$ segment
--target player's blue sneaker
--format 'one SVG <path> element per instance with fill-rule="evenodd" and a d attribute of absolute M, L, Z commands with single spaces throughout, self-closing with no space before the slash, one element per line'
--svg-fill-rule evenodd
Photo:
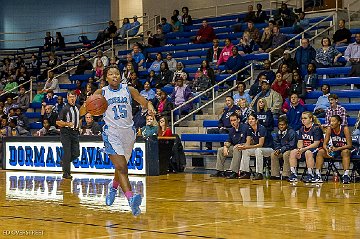
<path fill-rule="evenodd" d="M 137 194 L 134 194 L 129 200 L 129 205 L 131 209 L 132 213 L 134 216 L 138 216 L 141 212 L 140 206 L 142 201 L 141 195 Z"/>
<path fill-rule="evenodd" d="M 308 183 L 313 182 L 314 178 L 314 176 L 310 174 L 306 174 L 303 179 L 304 184 L 305 183 Z"/>
<path fill-rule="evenodd" d="M 317 174 L 316 173 L 312 180 L 312 183 L 323 183 L 323 181 L 321 175 Z"/>
<path fill-rule="evenodd" d="M 342 179 L 342 183 L 345 184 L 349 184 L 351 180 L 351 178 L 347 175 L 343 175 Z"/>
<path fill-rule="evenodd" d="M 297 182 L 298 180 L 297 175 L 293 173 L 292 172 L 288 179 L 289 182 Z"/>
<path fill-rule="evenodd" d="M 108 194 L 106 197 L 106 204 L 107 206 L 111 206 L 113 203 L 115 199 L 117 193 L 117 189 L 113 187 L 113 183 L 111 181 L 108 186 L 109 189 Z"/>

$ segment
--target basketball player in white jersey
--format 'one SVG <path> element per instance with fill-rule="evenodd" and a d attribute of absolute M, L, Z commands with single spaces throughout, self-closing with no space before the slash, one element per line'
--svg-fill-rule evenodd
<path fill-rule="evenodd" d="M 110 206 L 114 202 L 118 187 L 120 186 L 129 202 L 133 215 L 138 216 L 141 212 L 139 207 L 142 200 L 141 196 L 132 192 L 128 176 L 128 170 L 127 163 L 131 156 L 136 137 L 136 133 L 133 125 L 131 101 L 133 99 L 142 105 L 142 109 L 147 109 L 149 114 L 154 114 L 155 112 L 153 105 L 142 96 L 140 94 L 136 89 L 125 84 L 121 84 L 121 77 L 119 69 L 115 66 L 111 66 L 104 71 L 104 73 L 109 84 L 109 85 L 97 90 L 94 94 L 102 94 L 106 99 L 108 103 L 108 107 L 103 116 L 105 123 L 103 130 L 103 139 L 105 147 L 105 151 L 109 156 L 115 168 L 115 175 L 114 179 L 109 186 L 109 192 L 106 198 L 106 205 Z"/>

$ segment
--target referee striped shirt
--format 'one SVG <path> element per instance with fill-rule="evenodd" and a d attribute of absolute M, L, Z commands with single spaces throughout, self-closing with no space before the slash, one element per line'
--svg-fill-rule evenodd
<path fill-rule="evenodd" d="M 72 122 L 74 126 L 72 128 L 76 130 L 79 130 L 80 126 L 80 114 L 79 110 L 80 108 L 78 105 L 72 106 L 70 104 L 66 104 L 68 105 L 65 105 L 59 114 L 59 118 L 58 119 L 65 122 Z"/>

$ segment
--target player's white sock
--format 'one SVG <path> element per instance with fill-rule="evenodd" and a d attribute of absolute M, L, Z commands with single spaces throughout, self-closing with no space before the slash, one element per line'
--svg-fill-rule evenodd
<path fill-rule="evenodd" d="M 292 167 L 290 168 L 292 173 L 295 174 L 296 174 L 296 167 Z"/>

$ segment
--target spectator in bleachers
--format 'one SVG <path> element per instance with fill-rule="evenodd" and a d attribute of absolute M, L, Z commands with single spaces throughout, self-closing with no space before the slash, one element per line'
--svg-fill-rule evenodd
<path fill-rule="evenodd" d="M 93 68 L 96 68 L 97 64 L 98 61 L 102 61 L 104 67 L 107 67 L 109 65 L 109 61 L 107 56 L 103 55 L 103 54 L 102 50 L 98 50 L 97 52 L 97 56 L 94 60 L 93 64 Z"/>
<path fill-rule="evenodd" d="M 282 75 L 282 79 L 283 79 L 287 82 L 290 87 L 291 84 L 293 79 L 292 70 L 290 69 L 289 68 L 287 64 L 286 63 L 282 63 L 279 67 L 278 72 L 280 72 Z"/>
<path fill-rule="evenodd" d="M 314 180 L 313 169 L 315 165 L 314 158 L 314 154 L 322 146 L 321 142 L 323 141 L 323 134 L 319 120 L 310 112 L 303 112 L 301 116 L 302 120 L 302 127 L 300 128 L 298 140 L 297 144 L 297 148 L 292 150 L 289 157 L 291 174 L 288 180 L 292 182 L 299 180 L 297 178 L 297 171 L 296 169 L 298 162 L 296 161 L 305 159 L 306 161 L 307 173 L 304 177 L 303 181 L 306 183 L 312 182 L 316 182 Z"/>
<path fill-rule="evenodd" d="M 335 47 L 331 46 L 331 41 L 328 37 L 324 37 L 321 41 L 322 47 L 318 49 L 316 49 L 316 52 L 315 63 L 317 67 L 329 67 L 333 66 L 342 55 Z"/>
<path fill-rule="evenodd" d="M 307 70 L 308 64 L 312 63 L 315 61 L 316 53 L 315 49 L 309 44 L 309 39 L 305 38 L 301 39 L 301 47 L 296 50 L 295 57 L 297 63 L 300 69 L 302 74 L 306 74 L 304 73 L 308 71 Z"/>
<path fill-rule="evenodd" d="M 43 119 L 48 119 L 51 126 L 55 126 L 56 128 L 56 121 L 58 117 L 58 115 L 55 111 L 54 113 L 54 106 L 50 105 L 46 105 L 43 101 L 41 111 L 41 121 L 45 120 Z"/>
<path fill-rule="evenodd" d="M 218 122 L 218 127 L 209 129 L 207 131 L 208 134 L 228 134 L 230 129 L 232 126 L 230 120 L 230 116 L 234 113 L 238 114 L 239 116 L 240 110 L 239 106 L 235 105 L 233 97 L 229 96 L 226 96 L 225 106 L 222 114 L 221 117 Z M 212 150 L 212 143 L 207 141 L 206 146 L 208 150 Z M 224 146 L 224 144 L 220 142 L 221 146 Z"/>
<path fill-rule="evenodd" d="M 248 21 L 247 23 L 247 27 L 244 32 L 244 33 L 247 32 L 250 34 L 250 38 L 255 41 L 255 43 L 261 42 L 260 41 L 260 31 L 254 26 L 254 22 L 252 21 Z"/>
<path fill-rule="evenodd" d="M 21 56 L 17 56 L 14 66 L 15 67 L 15 71 L 16 71 L 22 67 L 26 67 L 25 63 L 22 57 Z"/>
<path fill-rule="evenodd" d="M 80 58 L 78 65 L 75 71 L 75 75 L 82 75 L 86 72 L 84 71 L 89 71 L 93 69 L 93 66 L 90 61 L 88 61 L 84 55 L 81 55 Z"/>
<path fill-rule="evenodd" d="M 81 130 L 80 134 L 83 135 L 101 135 L 102 129 L 97 122 L 95 122 L 93 117 L 90 113 L 86 113 L 84 117 L 85 117 L 85 125 L 83 125 L 81 126 Z"/>
<path fill-rule="evenodd" d="M 284 62 L 287 66 L 289 71 L 292 72 L 293 70 L 297 70 L 298 69 L 298 65 L 296 60 L 295 59 L 291 57 L 291 52 L 289 50 L 285 50 L 283 54 L 283 57 L 282 64 L 284 64 Z"/>
<path fill-rule="evenodd" d="M 80 80 L 76 80 L 75 82 L 76 86 L 76 89 L 74 91 L 77 96 L 79 96 L 81 94 L 82 90 L 82 82 Z"/>
<path fill-rule="evenodd" d="M 159 123 L 158 136 L 167 137 L 168 137 L 172 136 L 172 132 L 168 122 L 167 117 L 161 116 L 159 120 Z"/>
<path fill-rule="evenodd" d="M 93 95 L 96 89 L 95 88 L 93 84 L 89 83 L 87 83 L 85 89 L 82 90 L 80 95 L 79 97 L 79 101 L 80 105 L 83 105 L 85 101 L 86 101 L 89 96 Z"/>
<path fill-rule="evenodd" d="M 184 80 L 180 77 L 179 76 L 176 80 L 176 85 L 172 93 L 171 98 L 175 108 L 181 105 L 185 102 L 192 98 L 192 93 L 190 88 L 188 85 L 184 84 Z M 180 111 L 181 114 L 187 114 L 192 108 L 192 103 L 188 103 L 181 108 Z"/>
<path fill-rule="evenodd" d="M 342 125 L 342 119 L 337 114 L 331 117 L 330 124 L 326 131 L 323 147 L 318 151 L 316 158 L 316 167 L 315 171 L 318 182 L 322 182 L 321 173 L 324 161 L 324 158 L 335 158 L 341 157 L 344 171 L 344 175 L 342 176 L 342 180 L 343 184 L 349 184 L 351 180 L 349 175 L 350 171 L 350 161 L 352 146 L 352 139 L 350 131 L 348 127 Z M 331 146 L 329 145 L 330 139 L 332 144 Z"/>
<path fill-rule="evenodd" d="M 312 63 L 309 63 L 307 69 L 307 73 L 304 78 L 305 79 L 305 83 L 306 91 L 309 92 L 310 92 L 316 89 L 316 87 L 318 80 L 318 76 L 316 72 L 316 64 Z"/>
<path fill-rule="evenodd" d="M 59 113 L 60 113 L 63 108 L 66 104 L 64 101 L 62 96 L 58 96 L 57 99 L 56 104 L 55 102 L 54 112 Z"/>
<path fill-rule="evenodd" d="M 12 109 L 16 107 L 18 107 L 18 105 L 16 103 L 16 99 L 15 101 L 14 97 L 7 97 L 5 102 L 4 104 L 3 111 L 5 115 L 8 115 L 11 108 Z M 2 100 L 1 102 L 3 102 Z"/>
<path fill-rule="evenodd" d="M 25 66 L 21 66 L 20 69 L 19 69 L 16 71 L 15 80 L 19 85 L 21 84 L 25 84 L 23 85 L 26 89 L 30 89 L 30 82 L 28 82 L 30 79 L 30 75 L 27 71 L 26 67 Z M 26 83 L 27 82 L 29 83 Z"/>
<path fill-rule="evenodd" d="M 207 51 L 206 59 L 208 62 L 215 63 L 217 62 L 220 56 L 222 50 L 219 46 L 219 40 L 217 39 L 215 39 L 211 42 L 213 42 L 213 47 L 209 48 Z"/>
<path fill-rule="evenodd" d="M 276 75 L 276 79 L 272 85 L 271 88 L 275 91 L 281 95 L 283 102 L 288 96 L 288 91 L 291 85 L 291 84 L 288 83 L 281 72 L 277 72 Z"/>
<path fill-rule="evenodd" d="M 122 78 L 122 82 L 125 83 L 129 82 L 130 80 L 131 73 L 135 72 L 133 66 L 133 64 L 131 63 L 127 63 L 125 71 L 123 71 Z"/>
<path fill-rule="evenodd" d="M 15 117 L 10 117 L 9 120 L 9 124 L 8 124 L 10 128 L 10 132 L 11 132 L 9 136 L 30 136 L 30 132 L 25 129 L 22 127 L 17 125 L 17 118 Z"/>
<path fill-rule="evenodd" d="M 290 96 L 290 107 L 286 114 L 286 117 L 288 121 L 289 126 L 296 131 L 297 131 L 300 129 L 302 125 L 301 118 L 302 113 L 305 111 L 305 107 L 301 104 L 300 105 L 300 100 L 297 94 L 296 93 L 292 93 Z"/>
<path fill-rule="evenodd" d="M 156 104 L 156 108 L 157 114 L 156 113 L 157 119 L 160 119 L 161 117 L 165 117 L 168 119 L 169 119 L 171 112 L 172 109 L 174 108 L 172 103 L 170 99 L 168 97 L 165 91 L 159 89 L 160 91 L 159 96 L 159 100 L 157 106 Z"/>
<path fill-rule="evenodd" d="M 209 176 L 212 177 L 223 177 L 227 176 L 227 178 L 232 179 L 238 178 L 239 174 L 240 164 L 242 156 L 242 151 L 241 147 L 245 144 L 246 140 L 247 126 L 246 124 L 241 124 L 238 114 L 232 113 L 229 117 L 230 122 L 232 127 L 229 129 L 228 138 L 225 142 L 223 147 L 217 149 L 216 173 Z M 225 175 L 225 161 L 227 157 L 232 157 L 231 164 L 229 170 L 230 171 L 229 176 Z"/>
<path fill-rule="evenodd" d="M 266 20 L 268 20 L 268 17 L 266 12 L 262 10 L 262 4 L 258 3 L 257 6 L 257 11 L 255 13 L 255 18 L 253 20 L 254 23 L 265 23 Z"/>
<path fill-rule="evenodd" d="M 114 36 L 117 30 L 117 28 L 114 22 L 113 21 L 109 21 L 108 23 L 108 27 L 107 27 L 102 31 L 99 32 L 96 39 L 94 43 L 96 44 L 96 45 L 104 42 L 105 40 L 110 38 Z"/>
<path fill-rule="evenodd" d="M 267 103 L 265 99 L 263 98 L 258 100 L 257 105 L 255 112 L 257 116 L 258 122 L 265 127 L 269 134 L 271 135 L 271 133 L 274 129 L 274 119 L 271 110 L 267 108 Z"/>
<path fill-rule="evenodd" d="M 264 70 L 259 73 L 258 78 L 262 75 L 265 75 L 267 80 L 272 84 L 275 80 L 275 74 L 271 69 L 271 64 L 270 60 L 264 60 L 264 66 L 263 64 Z"/>
<path fill-rule="evenodd" d="M 344 55 L 345 60 L 346 58 L 347 64 L 345 65 L 350 66 L 354 66 L 359 65 L 360 61 L 360 33 L 356 33 L 355 36 L 355 42 L 348 45 L 346 49 Z M 360 75 L 359 72 L 360 72 L 358 69 L 356 75 Z M 351 73 L 350 74 L 351 76 Z"/>
<path fill-rule="evenodd" d="M 161 20 L 161 25 L 160 25 L 162 29 L 163 34 L 166 34 L 172 31 L 172 27 L 171 24 L 168 23 L 166 18 L 164 17 L 162 17 Z"/>
<path fill-rule="evenodd" d="M 191 81 L 192 85 L 189 81 L 189 85 L 191 85 L 192 91 L 196 94 L 198 94 L 208 89 L 212 86 L 212 83 L 209 77 L 199 68 L 199 69 L 196 73 L 194 78 L 192 82 Z M 204 95 L 209 96 L 210 96 L 210 92 L 208 92 Z"/>
<path fill-rule="evenodd" d="M 254 98 L 257 94 L 261 92 L 261 82 L 265 80 L 267 80 L 267 79 L 266 75 L 265 75 L 261 73 L 260 72 L 257 78 L 253 84 L 251 86 L 249 92 L 249 96 L 250 94 L 251 98 Z"/>
<path fill-rule="evenodd" d="M 223 73 L 231 74 L 235 73 L 241 69 L 245 66 L 245 63 L 242 56 L 238 53 L 239 50 L 237 46 L 233 46 L 232 49 L 232 55 L 227 59 Z"/>
<path fill-rule="evenodd" d="M 134 36 L 139 32 L 140 26 L 141 25 L 139 21 L 137 20 L 138 18 L 135 14 L 133 17 L 133 21 L 130 25 L 130 29 L 128 33 L 129 37 L 133 37 Z M 126 38 L 126 35 L 125 36 Z"/>
<path fill-rule="evenodd" d="M 301 75 L 298 70 L 294 70 L 293 73 L 293 81 L 288 91 L 289 94 L 293 93 L 297 93 L 300 99 L 305 100 L 306 94 L 307 94 L 306 90 L 306 86 L 304 81 L 302 79 Z"/>
<path fill-rule="evenodd" d="M 274 151 L 271 155 L 271 179 L 280 179 L 280 166 L 279 161 L 282 157 L 283 161 L 283 165 L 282 176 L 283 180 L 287 180 L 290 174 L 290 169 L 289 160 L 290 152 L 297 147 L 297 134 L 292 128 L 288 126 L 288 122 L 286 117 L 279 117 L 278 124 L 278 128 L 279 130 L 274 138 Z"/>
<path fill-rule="evenodd" d="M 58 64 L 58 59 L 54 53 L 49 53 L 48 56 L 48 62 L 45 64 L 47 64 L 46 68 L 39 77 L 39 80 L 45 80 L 48 76 L 48 71 L 57 66 Z"/>
<path fill-rule="evenodd" d="M 40 73 L 40 70 L 41 62 L 35 54 L 32 54 L 31 59 L 30 67 L 31 71 L 30 72 L 31 76 L 37 77 Z"/>
<path fill-rule="evenodd" d="M 293 26 L 294 23 L 297 16 L 296 17 L 295 13 L 288 8 L 286 3 L 282 3 L 281 6 L 281 8 L 275 13 L 274 18 L 274 19 L 279 26 L 289 27 Z"/>
<path fill-rule="evenodd" d="M 171 19 L 172 27 L 172 31 L 175 32 L 183 32 L 183 27 L 181 23 L 176 16 L 172 16 Z"/>
<path fill-rule="evenodd" d="M 354 126 L 354 130 L 352 134 L 352 135 L 359 136 L 360 136 L 360 110 L 358 113 L 357 120 Z M 1 106 L 0 108 L 1 110 Z"/>
<path fill-rule="evenodd" d="M 175 9 L 173 12 L 173 16 L 175 16 L 180 22 L 181 24 L 182 20 L 182 17 L 179 12 L 179 10 Z"/>
<path fill-rule="evenodd" d="M 119 28 L 117 30 L 115 34 L 115 38 L 120 38 L 120 40 L 124 40 L 122 39 L 126 38 L 126 31 L 128 31 L 131 27 L 130 21 L 129 18 L 124 18 L 123 21 L 122 26 Z"/>
<path fill-rule="evenodd" d="M 318 118 L 324 118 L 326 114 L 326 111 L 330 106 L 329 98 L 328 98 L 330 94 L 330 86 L 326 84 L 325 84 L 323 85 L 322 85 L 321 89 L 323 93 L 323 95 L 319 97 L 315 105 L 314 111 L 314 115 Z"/>
<path fill-rule="evenodd" d="M 148 32 L 148 45 L 152 46 L 153 47 L 160 47 L 165 46 L 166 38 L 165 39 L 165 34 L 163 33 L 161 28 L 157 28 L 159 29 L 156 29 L 156 34 L 152 34 L 151 32 Z"/>
<path fill-rule="evenodd" d="M 283 100 L 280 94 L 270 88 L 270 82 L 267 80 L 263 80 L 261 83 L 261 92 L 256 95 L 250 105 L 250 107 L 256 110 L 257 102 L 260 98 L 265 98 L 268 107 L 271 111 L 273 113 L 274 117 L 277 117 L 280 112 Z"/>
<path fill-rule="evenodd" d="M 157 76 L 160 72 L 160 66 L 163 61 L 162 57 L 162 53 L 160 52 L 159 51 L 156 55 L 156 59 L 155 60 L 148 69 L 148 73 L 149 72 L 152 70 L 154 71 Z"/>
<path fill-rule="evenodd" d="M 228 58 L 230 58 L 232 55 L 232 51 L 233 45 L 230 39 L 228 38 L 226 38 L 225 41 L 225 45 L 221 52 L 217 62 L 217 69 L 218 67 L 218 66 L 227 62 Z"/>
<path fill-rule="evenodd" d="M 295 18 L 295 22 L 293 26 L 295 35 L 296 34 L 298 34 L 302 32 L 308 28 L 309 28 L 310 24 L 308 19 L 305 19 L 305 14 L 304 12 L 300 12 L 298 17 Z M 305 34 L 307 34 L 306 32 Z"/>
<path fill-rule="evenodd" d="M 264 30 L 264 31 L 259 42 L 259 52 L 264 52 L 271 47 L 272 43 L 272 32 L 270 28 L 268 27 L 267 26 Z"/>
<path fill-rule="evenodd" d="M 253 8 L 253 5 L 248 5 L 248 11 L 245 16 L 243 22 L 250 22 L 248 21 L 254 22 L 254 21 L 256 17 L 255 12 Z"/>
<path fill-rule="evenodd" d="M 130 81 L 128 82 L 128 86 L 131 86 L 138 90 L 140 92 L 143 88 L 141 87 L 143 87 L 140 83 L 137 75 L 136 72 L 132 72 L 130 75 Z"/>
<path fill-rule="evenodd" d="M 339 28 L 335 33 L 333 36 L 333 40 L 335 45 L 338 46 L 346 45 L 350 43 L 351 41 L 351 36 L 352 36 L 351 32 L 347 29 L 345 27 L 345 20 L 339 20 L 338 27 L 339 25 Z M 329 41 L 330 43 L 330 40 Z"/>
<path fill-rule="evenodd" d="M 46 32 L 46 35 L 44 39 L 44 44 L 42 50 L 45 51 L 50 51 L 54 43 L 54 41 L 53 37 L 52 37 L 50 32 Z"/>
<path fill-rule="evenodd" d="M 49 121 L 46 119 L 45 118 L 42 122 L 43 127 L 39 130 L 35 132 L 33 136 L 44 136 L 59 135 L 60 131 L 59 129 L 58 129 L 54 126 L 50 126 Z"/>
<path fill-rule="evenodd" d="M 20 86 L 19 89 L 19 93 L 17 98 L 16 101 L 17 104 L 22 111 L 22 112 L 26 112 L 29 107 L 30 103 L 29 93 L 28 95 L 26 92 L 26 90 L 24 86 Z"/>
<path fill-rule="evenodd" d="M 245 93 L 246 85 L 244 82 L 239 82 L 238 86 L 237 87 L 237 92 L 234 96 L 233 94 L 234 103 L 235 105 L 239 105 L 239 100 L 243 98 L 246 99 L 247 103 L 250 104 L 252 100 L 250 96 L 246 91 Z"/>
<path fill-rule="evenodd" d="M 330 118 L 335 115 L 341 116 L 340 117 L 342 122 L 341 124 L 342 126 L 346 126 L 348 125 L 347 118 L 347 113 L 345 108 L 338 104 L 338 96 L 335 94 L 330 94 L 328 97 L 330 105 L 330 106 L 331 107 L 327 108 L 325 118 L 325 125 L 326 127 L 330 125 Z"/>
<path fill-rule="evenodd" d="M 125 60 L 121 60 L 120 63 L 120 67 L 119 69 L 123 71 L 126 70 L 126 67 L 128 63 L 131 63 L 133 66 L 135 72 L 138 73 L 138 65 L 135 61 L 135 59 L 134 59 L 132 54 L 130 53 L 128 53 Z"/>
<path fill-rule="evenodd" d="M 255 41 L 250 37 L 250 33 L 246 31 L 245 31 L 240 39 L 239 44 L 237 45 L 239 50 L 239 54 L 242 56 L 246 54 L 250 54 L 255 51 L 256 45 Z"/>
<path fill-rule="evenodd" d="M 195 38 L 194 41 L 195 44 L 200 43 L 207 43 L 213 41 L 216 37 L 213 27 L 211 27 L 208 23 L 206 19 L 202 21 L 202 24 L 200 28 L 197 33 Z"/>
<path fill-rule="evenodd" d="M 7 57 L 3 59 L 3 64 L 1 72 L 1 79 L 4 78 L 6 78 L 12 75 L 15 69 L 14 65 L 10 59 L 10 58 Z"/>
<path fill-rule="evenodd" d="M 272 42 L 270 48 L 268 48 L 265 52 L 270 53 L 268 52 L 272 51 L 280 46 L 282 47 L 271 53 L 272 60 L 275 57 L 281 57 L 286 47 L 287 46 L 283 46 L 282 45 L 287 41 L 287 36 L 281 33 L 280 32 L 280 27 L 276 25 L 273 28 Z"/>
<path fill-rule="evenodd" d="M 102 78 L 104 73 L 105 67 L 103 64 L 104 63 L 100 60 L 98 61 L 97 62 L 95 69 L 94 67 L 95 75 L 95 79 L 98 80 Z"/>
<path fill-rule="evenodd" d="M 157 85 L 158 78 L 153 70 L 149 72 L 149 76 L 148 74 L 146 81 L 150 83 L 151 87 L 155 87 L 156 83 Z"/>
<path fill-rule="evenodd" d="M 132 53 L 133 59 L 134 59 L 136 64 L 137 64 L 139 68 L 142 67 L 143 67 L 143 63 L 145 62 L 145 57 L 142 52 L 140 52 L 139 46 L 135 44 L 133 47 L 133 51 Z"/>
<path fill-rule="evenodd" d="M 188 74 L 184 71 L 184 66 L 182 62 L 177 62 L 176 69 L 176 70 L 173 74 L 172 80 L 171 83 L 174 87 L 175 83 L 177 77 L 182 77 L 186 82 L 188 78 Z"/>
<path fill-rule="evenodd" d="M 140 92 L 140 96 L 141 95 L 146 99 L 150 101 L 154 100 L 155 98 L 155 91 L 151 89 L 151 87 L 150 82 L 146 81 L 144 84 L 143 88 L 145 88 Z"/>
<path fill-rule="evenodd" d="M 158 83 L 155 85 L 157 86 L 164 87 L 162 86 L 170 85 L 172 82 L 174 73 L 173 72 L 169 70 L 167 63 L 168 62 L 162 62 L 160 65 L 160 73 L 158 77 Z M 186 80 L 182 76 L 181 79 Z M 177 64 L 181 63 L 182 66 L 182 63 L 180 62 Z"/>
<path fill-rule="evenodd" d="M 242 151 L 242 156 L 240 169 L 243 173 L 240 179 L 250 179 L 250 170 L 249 166 L 250 160 L 250 156 L 255 156 L 256 160 L 256 174 L 254 180 L 263 180 L 263 157 L 270 157 L 273 151 L 272 146 L 273 148 L 273 140 L 272 136 L 268 132 L 265 127 L 260 124 L 255 113 L 251 113 L 248 118 L 248 122 L 249 126 L 247 131 L 247 135 L 246 144 L 242 147 L 243 153 Z"/>
<path fill-rule="evenodd" d="M 63 50 L 65 47 L 65 42 L 64 38 L 61 33 L 62 32 L 56 32 L 56 36 L 55 40 L 54 45 L 56 48 L 55 50 Z"/>
<path fill-rule="evenodd" d="M 245 98 L 240 98 L 237 105 L 240 107 L 239 113 L 240 119 L 242 123 L 247 123 L 248 115 L 249 117 L 250 113 L 255 112 L 249 106 L 249 104 Z"/>
<path fill-rule="evenodd" d="M 146 115 L 146 125 L 142 127 L 140 131 L 142 136 L 145 138 L 147 138 L 153 136 L 157 136 L 158 134 L 159 129 L 158 128 L 158 124 L 154 116 L 150 115 Z"/>
<path fill-rule="evenodd" d="M 188 7 L 183 7 L 182 10 L 183 15 L 181 19 L 182 24 L 185 26 L 191 26 L 192 24 L 192 18 L 189 14 L 189 10 Z"/>
<path fill-rule="evenodd" d="M 30 130 L 29 127 L 29 120 L 21 110 L 19 107 L 13 109 L 15 112 L 15 117 L 17 117 L 17 125 L 20 126 L 25 129 L 29 131 Z"/>
<path fill-rule="evenodd" d="M 215 83 L 215 73 L 214 71 L 210 66 L 209 62 L 207 60 L 203 60 L 199 69 L 204 75 L 210 79 L 211 85 L 215 85 L 216 81 Z"/>
<path fill-rule="evenodd" d="M 0 101 L 2 101 L 8 97 L 12 97 L 12 98 L 16 96 L 17 92 L 18 83 L 17 83 L 13 77 L 9 77 L 5 86 L 1 91 L 0 89 L 0 94 L 2 94 L 4 95 L 0 96 Z"/>
<path fill-rule="evenodd" d="M 177 61 L 173 58 L 171 53 L 169 51 L 166 55 L 166 59 L 165 57 L 164 61 L 167 62 L 168 66 L 170 71 L 175 72 L 176 70 L 177 65 Z"/>
<path fill-rule="evenodd" d="M 48 90 L 43 100 L 44 103 L 45 101 L 46 105 L 55 105 L 57 101 L 57 96 L 55 96 L 53 90 Z"/>
<path fill-rule="evenodd" d="M 50 90 L 51 90 L 55 93 L 59 93 L 60 91 L 58 79 L 54 77 L 54 72 L 52 71 L 48 71 L 48 78 L 45 83 L 43 90 L 41 90 L 41 93 L 46 93 Z"/>
<path fill-rule="evenodd" d="M 98 85 L 98 89 L 101 89 L 109 84 L 107 82 L 105 79 L 101 79 Z"/>

